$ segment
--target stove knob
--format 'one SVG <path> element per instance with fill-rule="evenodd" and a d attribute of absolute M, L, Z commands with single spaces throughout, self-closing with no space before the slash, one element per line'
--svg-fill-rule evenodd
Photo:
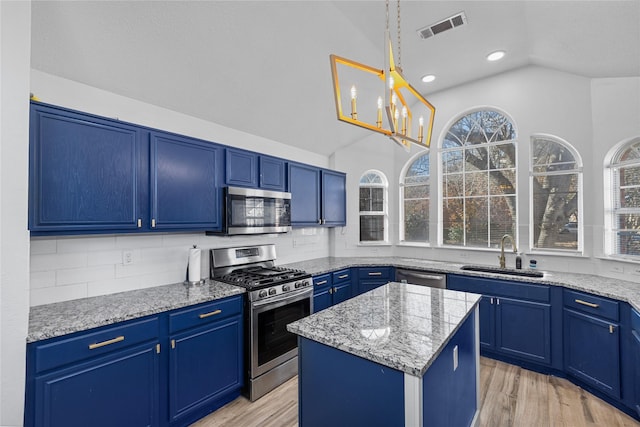
<path fill-rule="evenodd" d="M 305 280 L 303 281 L 302 282 L 302 286 L 308 286 L 310 285 L 310 281 L 306 280 Z"/>
<path fill-rule="evenodd" d="M 282 289 L 284 290 L 282 291 L 287 291 L 291 290 L 291 286 L 288 284 L 284 285 L 283 285 Z"/>
<path fill-rule="evenodd" d="M 258 295 L 261 299 L 262 298 L 267 296 L 267 291 L 265 290 L 261 290 Z"/>
<path fill-rule="evenodd" d="M 270 288 L 268 292 L 270 296 L 271 295 L 275 295 L 277 291 L 276 290 L 275 288 Z"/>
<path fill-rule="evenodd" d="M 300 288 L 302 284 L 301 283 L 300 281 L 299 281 L 295 283 L 295 287 L 296 289 Z"/>

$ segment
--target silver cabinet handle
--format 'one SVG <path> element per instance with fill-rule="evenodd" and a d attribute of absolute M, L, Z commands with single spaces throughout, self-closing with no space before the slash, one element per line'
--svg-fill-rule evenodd
<path fill-rule="evenodd" d="M 327 283 L 327 280 L 323 280 L 323 281 L 316 282 L 316 285 L 322 285 Z"/>
<path fill-rule="evenodd" d="M 371 276 L 381 276 L 382 274 L 382 272 L 369 272 L 368 275 Z"/>
<path fill-rule="evenodd" d="M 342 275 L 338 276 L 339 279 L 341 279 L 349 277 L 349 275 L 347 274 Z"/>

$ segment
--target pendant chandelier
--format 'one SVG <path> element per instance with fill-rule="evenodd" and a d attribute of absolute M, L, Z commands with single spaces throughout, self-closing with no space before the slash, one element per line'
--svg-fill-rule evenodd
<path fill-rule="evenodd" d="M 368 129 L 388 136 L 395 142 L 409 151 L 411 143 L 426 147 L 430 145 L 435 109 L 418 91 L 409 84 L 402 74 L 400 51 L 401 34 L 400 27 L 400 0 L 397 1 L 397 19 L 398 61 L 396 66 L 393 54 L 389 28 L 389 0 L 386 0 L 385 63 L 385 69 L 380 69 L 335 55 L 330 55 L 335 101 L 338 120 Z M 343 93 L 348 94 L 349 103 L 343 109 Z"/>

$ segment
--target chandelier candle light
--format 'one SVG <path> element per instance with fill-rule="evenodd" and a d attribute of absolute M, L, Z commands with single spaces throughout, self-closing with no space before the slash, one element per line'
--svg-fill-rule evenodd
<path fill-rule="evenodd" d="M 335 100 L 338 120 L 368 129 L 386 135 L 409 151 L 411 143 L 427 147 L 430 145 L 435 109 L 417 90 L 410 85 L 402 75 L 399 56 L 397 67 L 394 60 L 388 22 L 389 0 L 386 4 L 387 16 L 385 38 L 385 61 L 387 68 L 379 69 L 335 55 L 330 55 Z M 351 112 L 350 116 L 344 115 L 342 105 L 342 92 L 348 88 L 340 85 L 340 78 L 349 82 L 357 82 L 350 85 Z M 400 52 L 400 8 L 398 0 L 398 49 Z M 362 118 L 358 118 L 357 101 L 361 97 Z M 418 116 L 417 132 L 414 131 L 413 116 Z M 387 119 L 386 126 L 383 120 L 383 108 Z M 425 116 L 427 120 L 425 135 Z"/>

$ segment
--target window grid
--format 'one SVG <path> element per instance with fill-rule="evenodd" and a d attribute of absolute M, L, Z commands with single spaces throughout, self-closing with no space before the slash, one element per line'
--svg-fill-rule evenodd
<path fill-rule="evenodd" d="M 615 155 L 611 165 L 612 183 L 611 194 L 612 210 L 610 230 L 610 239 L 612 243 L 608 253 L 613 256 L 630 257 L 637 259 L 640 255 L 640 140 L 636 139 L 625 145 Z"/>
<path fill-rule="evenodd" d="M 380 172 L 374 171 L 367 171 L 361 176 L 359 187 L 359 208 L 360 242 L 383 242 L 387 241 L 387 182 L 385 177 Z"/>
<path fill-rule="evenodd" d="M 420 154 L 417 158 L 412 158 L 400 183 L 402 228 L 400 240 L 406 242 L 429 243 L 429 238 L 430 176 L 430 153 Z"/>

